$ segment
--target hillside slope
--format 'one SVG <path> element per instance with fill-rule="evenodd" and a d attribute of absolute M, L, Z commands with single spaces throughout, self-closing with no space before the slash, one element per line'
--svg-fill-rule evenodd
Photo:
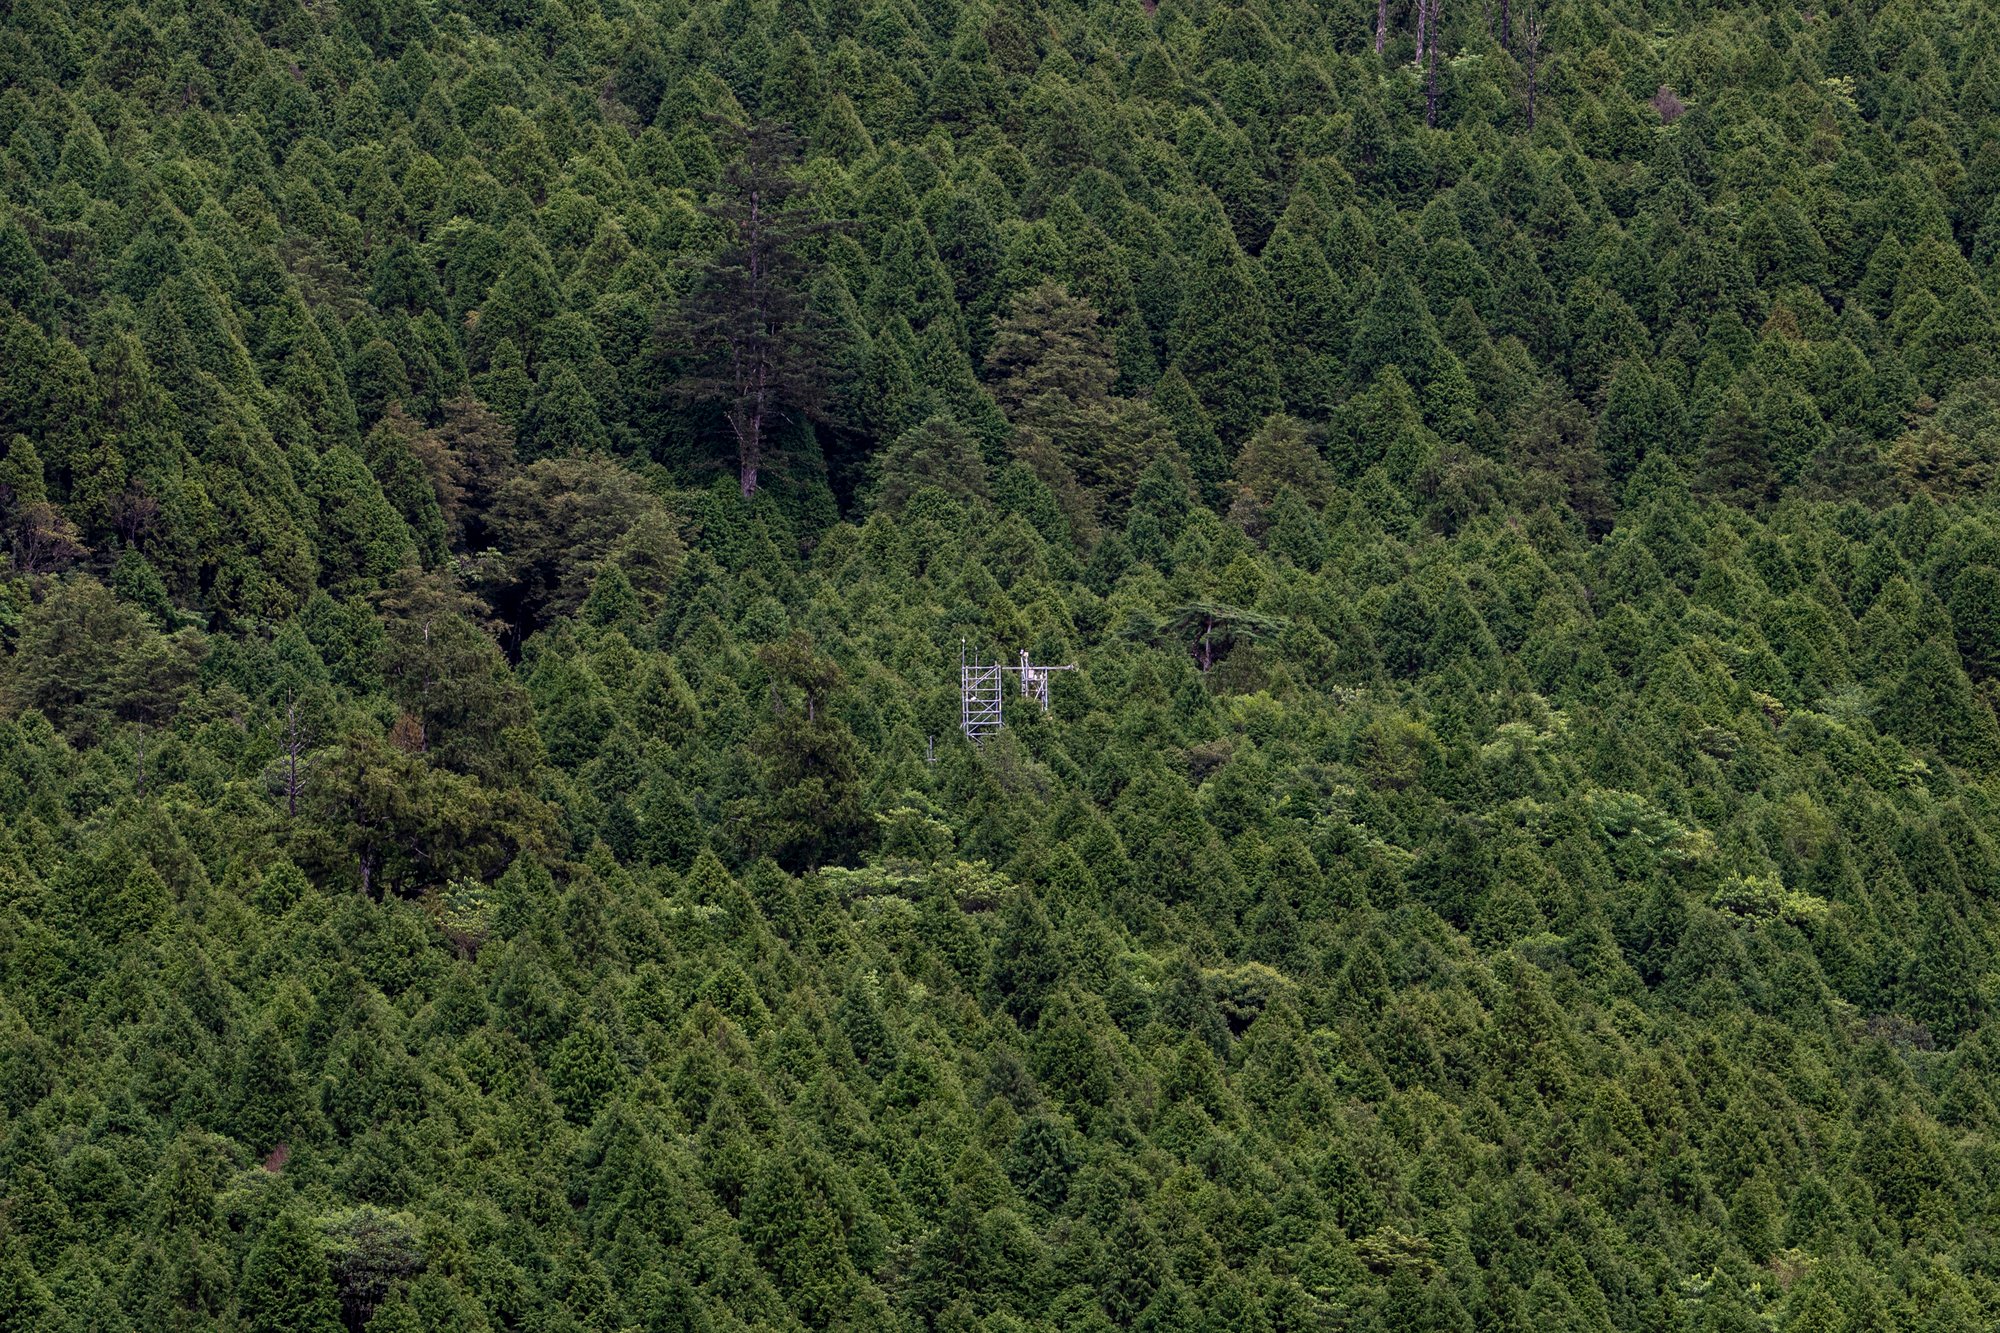
<path fill-rule="evenodd" d="M 0 32 L 0 1328 L 1296 1333 L 1312 1330 L 1975 1330 L 2000 1323 L 2000 514 L 2000 14 L 1985 4 L 1330 3 L 495 0 L 491 3 L 13 0 Z M 958 660 L 1077 663 L 978 748 L 959 736 Z"/>

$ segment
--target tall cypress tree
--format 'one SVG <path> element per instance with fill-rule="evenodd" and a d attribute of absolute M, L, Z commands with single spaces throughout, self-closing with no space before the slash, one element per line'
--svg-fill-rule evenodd
<path fill-rule="evenodd" d="M 1349 362 L 1350 377 L 1357 385 L 1364 384 L 1389 366 L 1395 366 L 1419 389 L 1428 386 L 1437 375 L 1446 353 L 1421 294 L 1407 272 L 1399 264 L 1384 274 L 1374 296 L 1356 322 Z"/>
<path fill-rule="evenodd" d="M 307 487 L 308 497 L 318 505 L 318 545 L 321 565 L 331 586 L 365 592 L 416 560 L 416 548 L 406 523 L 384 497 L 379 485 L 354 450 L 340 445 L 320 459 Z"/>
<path fill-rule="evenodd" d="M 1172 426 L 1176 439 L 1205 501 L 1212 505 L 1220 502 L 1228 472 L 1229 461 L 1213 421 L 1178 366 L 1170 366 L 1154 387 L 1151 401 Z"/>
<path fill-rule="evenodd" d="M 1223 229 L 1208 227 L 1195 253 L 1187 257 L 1182 298 L 1169 343 L 1172 364 L 1184 375 L 1227 445 L 1237 447 L 1280 402 L 1280 385 L 1274 347 L 1261 294 L 1232 238 Z"/>
<path fill-rule="evenodd" d="M 1613 488 L 1621 489 L 1649 456 L 1660 452 L 1679 461 L 1687 428 L 1685 411 L 1672 385 L 1649 371 L 1642 359 L 1634 357 L 1621 362 L 1612 378 L 1597 431 L 1597 438 Z"/>
<path fill-rule="evenodd" d="M 1772 467 L 1766 433 L 1751 411 L 1748 401 L 1740 390 L 1731 389 L 1710 423 L 1698 477 L 1698 489 L 1713 496 L 1752 508 L 1760 507 L 1774 497 L 1777 480 Z"/>
<path fill-rule="evenodd" d="M 237 1295 L 237 1314 L 245 1333 L 343 1333 L 337 1296 L 321 1242 L 301 1215 L 289 1209 L 279 1213 L 266 1224 L 249 1251 Z"/>
<path fill-rule="evenodd" d="M 853 1200 L 828 1158 L 799 1142 L 783 1144 L 760 1168 L 744 1197 L 739 1228 L 752 1254 L 811 1325 L 822 1326 L 846 1304 L 856 1276 L 846 1237 L 853 1224 Z"/>
<path fill-rule="evenodd" d="M 684 399 L 720 408 L 734 443 L 740 492 L 746 499 L 757 491 L 772 437 L 787 419 L 824 419 L 826 358 L 807 313 L 808 270 L 803 242 L 827 226 L 812 215 L 809 186 L 794 171 L 798 145 L 788 129 L 761 119 L 730 131 L 733 153 L 703 213 L 724 237 L 721 247 L 703 262 L 669 329 L 669 350 L 684 359 L 676 390 Z"/>

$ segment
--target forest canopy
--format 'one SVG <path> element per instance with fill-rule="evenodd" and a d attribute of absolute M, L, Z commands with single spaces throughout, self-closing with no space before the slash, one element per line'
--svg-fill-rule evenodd
<path fill-rule="evenodd" d="M 975 1333 L 1753 1333 L 1949 1333 L 2000 1326 L 2000 8 L 1967 0 L 1327 0 L 332 0 L 13 0 L 0 14 L 0 1329 Z M 977 658 L 1077 664 L 978 746 L 958 733 L 960 646 Z"/>

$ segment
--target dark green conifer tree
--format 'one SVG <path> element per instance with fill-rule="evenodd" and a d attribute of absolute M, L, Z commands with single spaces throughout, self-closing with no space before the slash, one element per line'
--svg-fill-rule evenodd
<path fill-rule="evenodd" d="M 333 1333 L 341 1328 L 338 1300 L 322 1242 L 302 1213 L 285 1208 L 263 1224 L 248 1251 L 236 1297 L 237 1316 L 244 1328 L 255 1333 Z"/>
<path fill-rule="evenodd" d="M 1203 229 L 1196 249 L 1186 257 L 1182 301 L 1168 343 L 1170 362 L 1185 378 L 1225 442 L 1239 443 L 1279 404 L 1281 384 L 1264 302 L 1242 255 L 1228 235 L 1211 227 Z"/>

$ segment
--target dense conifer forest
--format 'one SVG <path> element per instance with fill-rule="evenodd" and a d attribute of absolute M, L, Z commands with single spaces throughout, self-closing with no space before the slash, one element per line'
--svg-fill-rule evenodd
<path fill-rule="evenodd" d="M 2000 8 L 1958 0 L 0 0 L 0 1330 L 771 1333 L 1955 1333 L 2000 1326 Z M 1079 666 L 977 747 L 958 732 L 960 648 Z"/>

